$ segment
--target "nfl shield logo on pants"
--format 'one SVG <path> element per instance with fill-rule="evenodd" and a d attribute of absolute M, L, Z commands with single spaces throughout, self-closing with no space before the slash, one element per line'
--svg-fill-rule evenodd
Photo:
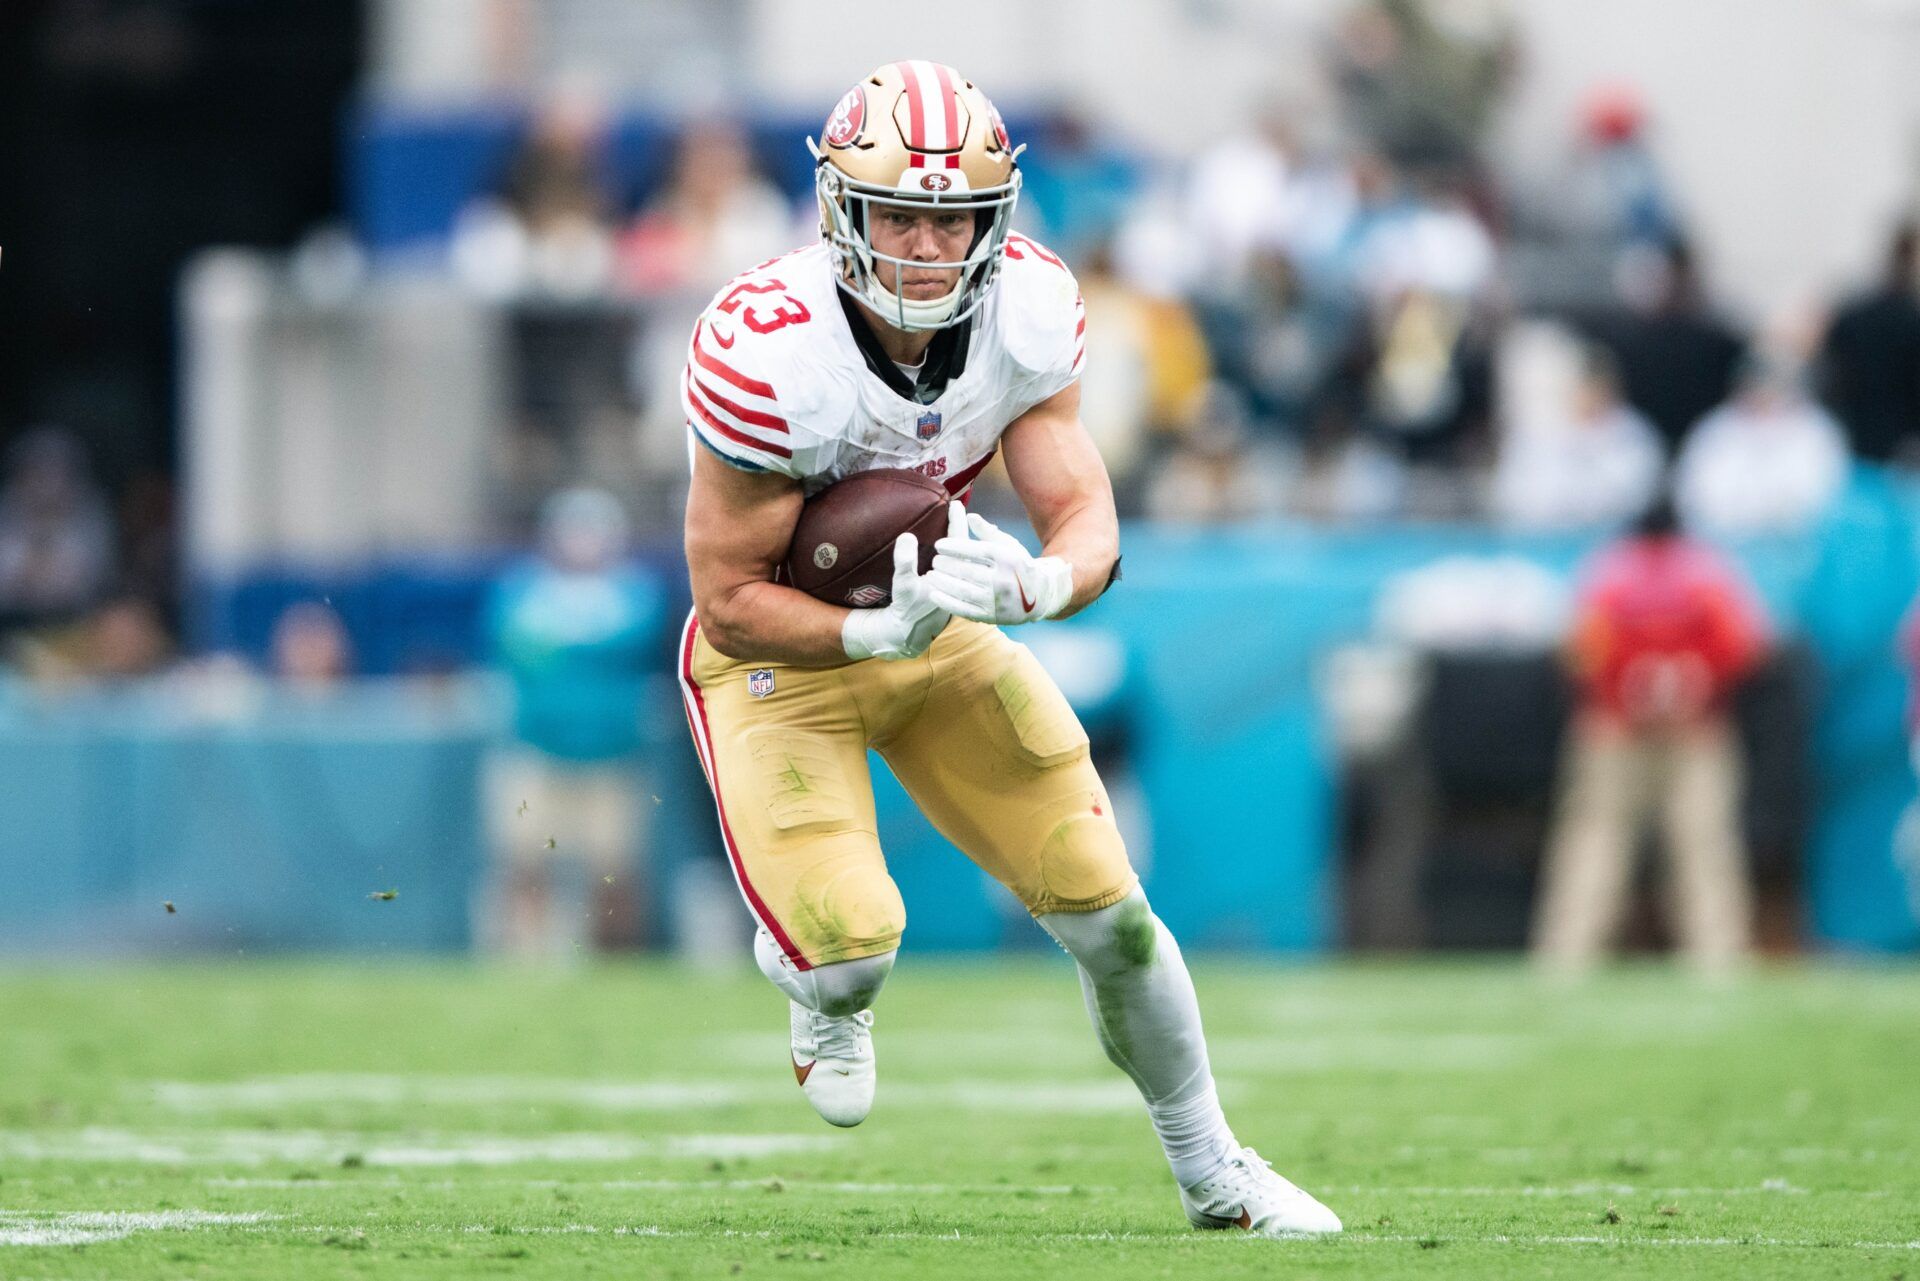
<path fill-rule="evenodd" d="M 750 674 L 747 681 L 750 694 L 756 698 L 764 698 L 774 691 L 774 676 L 770 669 L 757 669 Z"/>
<path fill-rule="evenodd" d="M 917 421 L 917 432 L 918 438 L 924 441 L 930 440 L 939 434 L 942 424 L 941 413 L 930 410 L 921 414 Z"/>

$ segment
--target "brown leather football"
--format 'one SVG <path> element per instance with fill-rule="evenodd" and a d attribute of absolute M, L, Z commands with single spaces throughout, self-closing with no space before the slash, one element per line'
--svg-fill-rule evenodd
<path fill-rule="evenodd" d="M 913 532 L 919 540 L 919 571 L 930 569 L 936 540 L 947 533 L 949 493 L 939 482 L 903 468 L 857 472 L 816 493 L 803 507 L 783 569 L 785 582 L 827 603 L 856 608 L 882 607 L 891 600 L 894 541 L 902 532 Z"/>

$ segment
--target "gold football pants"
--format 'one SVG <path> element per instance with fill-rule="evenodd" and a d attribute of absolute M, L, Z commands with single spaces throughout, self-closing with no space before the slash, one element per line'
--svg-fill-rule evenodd
<path fill-rule="evenodd" d="M 1033 914 L 1094 911 L 1123 899 L 1137 883 L 1113 818 L 1111 803 L 1089 759 L 1087 737 L 1064 697 L 1028 650 L 992 627 L 955 619 L 919 659 L 870 659 L 826 670 L 729 659 L 711 648 L 690 615 L 680 648 L 680 679 L 695 743 L 715 796 L 723 838 L 740 888 L 755 916 L 800 968 L 880 954 L 896 948 L 905 927 L 905 908 L 880 851 L 867 752 L 877 750 L 925 816 L 977 865 L 1009 888 Z"/>

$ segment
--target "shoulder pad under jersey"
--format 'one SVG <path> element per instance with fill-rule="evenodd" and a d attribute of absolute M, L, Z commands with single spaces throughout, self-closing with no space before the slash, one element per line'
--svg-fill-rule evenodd
<path fill-rule="evenodd" d="M 1081 374 L 1085 356 L 1085 311 L 1076 279 L 1062 261 L 1039 243 L 1019 234 L 1008 236 L 999 283 L 999 323 L 1008 352 L 1023 376 L 1036 384 L 1028 390 L 1032 402 L 1043 400 L 1072 383 Z"/>

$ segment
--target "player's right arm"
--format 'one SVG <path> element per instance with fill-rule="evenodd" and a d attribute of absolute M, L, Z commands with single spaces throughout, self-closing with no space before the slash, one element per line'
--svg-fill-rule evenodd
<path fill-rule="evenodd" d="M 837 666 L 849 660 L 913 658 L 924 652 L 950 618 L 932 602 L 924 578 L 918 571 L 918 546 L 913 534 L 904 533 L 895 541 L 893 595 L 885 607 L 852 610 L 828 604 L 772 579 L 790 544 L 804 499 L 798 481 L 770 472 L 747 472 L 730 466 L 707 450 L 695 452 L 685 526 L 685 545 L 697 617 L 710 645 L 728 658 L 815 667 Z"/>
<path fill-rule="evenodd" d="M 804 501 L 800 482 L 772 471 L 748 472 L 729 465 L 706 449 L 695 450 L 685 523 L 685 545 L 696 614 L 709 644 L 728 658 L 817 667 L 837 665 L 849 660 L 842 636 L 850 610 L 822 602 L 772 579 L 787 551 Z"/>

